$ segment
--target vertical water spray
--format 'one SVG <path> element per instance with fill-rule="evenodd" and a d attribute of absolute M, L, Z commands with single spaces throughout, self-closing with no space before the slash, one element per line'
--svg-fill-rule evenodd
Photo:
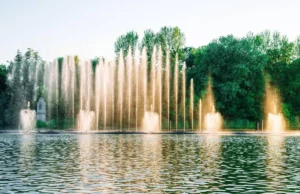
<path fill-rule="evenodd" d="M 141 63 L 142 63 L 141 65 L 143 69 L 143 98 L 144 110 L 144 114 L 147 110 L 147 97 L 148 77 L 147 69 L 148 69 L 147 61 L 147 57 L 146 50 L 147 49 L 143 48 L 142 53 L 142 58 Z"/>
<path fill-rule="evenodd" d="M 275 87 L 271 87 L 269 83 L 267 81 L 266 88 L 266 95 L 265 112 L 267 116 L 267 130 L 274 133 L 279 133 L 283 131 L 285 127 L 285 120 L 283 114 L 281 113 L 281 109 L 280 104 L 281 104 L 279 96 L 276 88 Z"/>
<path fill-rule="evenodd" d="M 74 99 L 75 91 L 75 84 L 76 76 L 75 65 L 75 61 L 73 56 L 66 56 L 68 57 L 64 57 L 62 67 L 62 83 L 61 81 L 62 87 L 62 98 L 65 110 L 65 114 L 67 114 L 67 116 L 70 116 L 70 114 L 73 121 L 75 120 L 74 113 L 75 115 L 74 107 L 75 97 Z"/>
<path fill-rule="evenodd" d="M 99 62 L 103 60 L 100 58 L 99 57 L 99 61 L 96 67 L 95 78 L 95 104 L 96 120 L 96 129 L 98 129 L 99 125 L 99 119 L 100 103 L 100 95 L 101 89 L 100 91 L 101 85 L 101 67 L 99 63 Z"/>
<path fill-rule="evenodd" d="M 177 132 L 178 126 L 178 77 L 179 71 L 178 56 L 176 55 L 175 69 L 174 72 L 174 89 L 175 105 L 175 126 Z"/>
<path fill-rule="evenodd" d="M 204 122 L 205 128 L 208 132 L 212 132 L 216 131 L 221 130 L 222 122 L 222 117 L 220 113 L 216 112 L 215 105 L 214 97 L 211 83 L 211 79 L 209 76 L 208 84 L 208 88 L 207 103 L 208 107 L 206 107 L 207 111 L 209 111 L 205 114 L 204 118 Z"/>
<path fill-rule="evenodd" d="M 126 61 L 127 75 L 127 83 L 128 87 L 127 92 L 128 97 L 127 101 L 128 107 L 128 128 L 130 131 L 131 115 L 131 104 L 132 82 L 132 53 L 130 45 L 129 47 Z"/>
<path fill-rule="evenodd" d="M 202 101 L 200 98 L 199 103 L 199 120 L 198 118 L 199 122 L 198 121 L 199 124 L 199 129 L 201 133 L 202 131 Z"/>
<path fill-rule="evenodd" d="M 103 104 L 104 112 L 104 128 L 106 131 L 107 115 L 107 88 L 108 74 L 109 76 L 108 71 L 108 67 L 107 67 L 108 65 L 106 59 L 105 62 L 103 65 L 103 74 L 104 72 L 103 79 L 104 77 L 103 82 L 103 90 L 104 106 Z"/>
<path fill-rule="evenodd" d="M 111 63 L 111 86 L 112 84 L 111 91 L 111 95 L 112 99 L 111 104 L 111 122 L 112 128 L 114 128 L 114 124 L 115 110 L 115 68 L 116 70 L 115 65 L 114 59 Z"/>
<path fill-rule="evenodd" d="M 193 79 L 191 79 L 190 84 L 190 111 L 191 123 L 191 127 L 192 131 L 194 127 L 194 117 L 193 119 L 194 115 L 194 84 Z"/>
<path fill-rule="evenodd" d="M 135 57 L 135 63 L 134 61 L 135 67 L 135 79 L 136 77 L 135 82 L 135 108 L 136 124 L 136 131 L 137 133 L 138 125 L 138 110 L 139 100 L 138 102 L 139 94 L 139 62 L 137 56 L 139 56 L 137 51 Z"/>
<path fill-rule="evenodd" d="M 183 130 L 185 131 L 186 114 L 186 69 L 184 64 L 182 71 L 182 98 L 183 114 Z"/>
<path fill-rule="evenodd" d="M 162 51 L 160 46 L 159 48 L 158 56 L 157 71 L 157 83 L 158 87 L 159 107 L 159 129 L 162 129 Z"/>
<path fill-rule="evenodd" d="M 124 63 L 122 49 L 120 52 L 118 66 L 118 99 L 119 113 L 120 114 L 119 116 L 120 126 L 120 130 L 122 130 L 122 126 L 123 112 L 123 89 L 124 73 Z"/>
<path fill-rule="evenodd" d="M 155 99 L 155 84 L 156 78 L 155 80 L 156 74 L 156 47 L 154 47 L 153 50 L 151 62 L 151 83 L 152 99 L 152 104 L 151 104 L 153 107 L 153 111 L 155 111 L 155 104 L 156 106 Z"/>
<path fill-rule="evenodd" d="M 92 69 L 91 60 L 80 63 L 80 113 L 79 111 L 77 122 L 78 120 L 78 129 L 81 131 L 87 131 L 91 130 L 93 124 L 94 118 L 94 112 L 90 110 L 91 106 L 92 88 Z"/>
<path fill-rule="evenodd" d="M 168 129 L 170 129 L 170 55 L 169 51 L 167 51 L 166 62 L 166 72 L 165 70 L 166 74 L 165 78 L 166 80 L 165 79 L 166 86 L 166 90 L 167 106 L 167 117 L 168 125 Z"/>
<path fill-rule="evenodd" d="M 45 66 L 44 79 L 45 86 L 47 93 L 47 97 L 46 97 L 48 106 L 47 111 L 48 109 L 48 118 L 49 120 L 53 119 L 52 116 L 52 115 L 56 115 L 56 120 L 57 122 L 58 112 L 58 87 L 59 89 L 58 82 L 58 61 L 54 59 L 53 63 L 48 64 Z M 55 110 L 55 114 L 53 114 L 53 110 Z"/>

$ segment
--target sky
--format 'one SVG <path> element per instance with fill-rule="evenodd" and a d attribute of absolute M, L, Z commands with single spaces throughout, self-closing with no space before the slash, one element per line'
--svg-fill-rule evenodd
<path fill-rule="evenodd" d="M 184 33 L 186 37 L 186 46 L 198 47 L 206 44 L 216 38 L 230 34 L 241 37 L 250 32 L 258 33 L 267 29 L 272 31 L 276 30 L 286 35 L 293 41 L 300 33 L 299 21 L 300 15 L 299 9 L 300 5 L 300 0 L 174 0 L 52 0 L 0 0 L 0 63 L 6 63 L 14 58 L 18 49 L 25 53 L 27 48 L 31 48 L 39 52 L 41 57 L 49 62 L 58 57 L 69 55 L 78 55 L 82 58 L 93 58 L 97 56 L 104 56 L 111 59 L 114 55 L 114 43 L 118 36 L 132 30 L 136 31 L 142 39 L 144 29 L 151 29 L 157 32 L 163 26 L 178 26 Z"/>

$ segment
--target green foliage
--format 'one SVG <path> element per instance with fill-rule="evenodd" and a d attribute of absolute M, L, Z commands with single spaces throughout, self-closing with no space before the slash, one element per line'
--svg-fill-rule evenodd
<path fill-rule="evenodd" d="M 8 106 L 8 101 L 9 97 L 6 91 L 8 86 L 7 85 L 8 70 L 6 66 L 4 65 L 0 65 L 0 110 L 3 110 L 1 111 L 0 112 L 0 126 L 2 126 L 6 124 L 6 122 L 4 118 L 4 110 L 6 110 Z"/>
<path fill-rule="evenodd" d="M 122 35 L 118 37 L 116 42 L 115 43 L 115 52 L 118 58 L 118 56 L 119 56 L 121 49 L 123 53 L 123 56 L 127 56 L 127 54 L 130 46 L 132 53 L 133 56 L 134 54 L 134 53 L 138 46 L 138 34 L 135 32 L 134 31 L 130 31 L 124 35 Z"/>
<path fill-rule="evenodd" d="M 195 53 L 195 68 L 191 69 L 195 84 L 195 92 L 201 95 L 203 94 L 207 84 L 209 74 L 212 78 L 212 84 L 217 108 L 225 118 L 239 118 L 253 120 L 260 120 L 263 115 L 262 105 L 264 93 L 264 81 L 263 70 L 266 64 L 266 56 L 252 44 L 252 40 L 248 38 L 239 39 L 230 35 L 225 37 L 221 37 L 203 48 L 198 49 Z"/>
<path fill-rule="evenodd" d="M 156 45 L 158 40 L 157 41 L 157 37 L 156 34 L 150 29 L 148 29 L 144 31 L 144 35 L 142 40 L 140 44 L 140 50 L 141 52 L 144 47 L 146 50 L 148 61 L 151 61 L 151 58 L 154 46 Z"/>
<path fill-rule="evenodd" d="M 36 122 L 36 127 L 39 128 L 47 128 L 48 127 L 47 123 L 39 120 Z"/>

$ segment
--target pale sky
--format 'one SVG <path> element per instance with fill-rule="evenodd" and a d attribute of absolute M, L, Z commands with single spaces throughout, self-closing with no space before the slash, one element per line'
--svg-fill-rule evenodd
<path fill-rule="evenodd" d="M 93 58 L 97 56 L 114 57 L 114 42 L 118 36 L 132 30 L 137 31 L 141 38 L 145 29 L 152 29 L 156 32 L 163 26 L 178 26 L 186 35 L 186 46 L 198 47 L 208 43 L 215 38 L 229 34 L 241 37 L 250 31 L 256 33 L 266 30 L 277 30 L 286 35 L 293 41 L 300 33 L 300 0 L 180 0 L 75 0 L 0 0 L 0 63 L 4 63 L 8 60 L 12 60 L 19 48 L 23 53 L 28 47 L 38 51 L 44 60 L 51 61 L 57 57 L 77 54 L 82 58 Z"/>

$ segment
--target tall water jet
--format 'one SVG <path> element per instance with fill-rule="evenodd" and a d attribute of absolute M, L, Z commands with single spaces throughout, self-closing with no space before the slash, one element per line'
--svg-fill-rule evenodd
<path fill-rule="evenodd" d="M 202 101 L 200 98 L 199 102 L 199 106 L 198 104 L 199 110 L 198 125 L 199 131 L 202 132 Z"/>
<path fill-rule="evenodd" d="M 106 129 L 107 117 L 107 83 L 109 79 L 108 74 L 109 76 L 108 71 L 108 64 L 106 60 L 105 61 L 105 62 L 103 66 L 103 71 L 104 75 L 103 76 L 104 80 L 103 81 L 103 98 L 104 98 L 103 102 L 103 106 L 104 120 L 104 129 Z"/>
<path fill-rule="evenodd" d="M 194 84 L 193 79 L 191 79 L 190 84 L 190 109 L 191 125 L 191 129 L 193 132 L 194 124 Z"/>
<path fill-rule="evenodd" d="M 138 113 L 139 97 L 139 72 L 140 74 L 139 70 L 140 70 L 138 58 L 137 59 L 138 54 L 137 53 L 139 52 L 136 52 L 134 63 L 135 65 L 135 79 L 136 77 L 135 82 L 135 114 L 136 124 L 135 122 L 136 126 L 136 133 L 138 129 Z"/>
<path fill-rule="evenodd" d="M 143 131 L 148 132 L 146 133 L 150 133 L 155 132 L 159 130 L 159 116 L 158 114 L 154 112 L 154 108 L 152 104 L 151 106 L 151 110 L 146 112 L 145 111 L 144 117 L 142 123 L 142 127 Z"/>
<path fill-rule="evenodd" d="M 75 83 L 76 78 L 75 63 L 74 57 L 72 56 L 68 56 L 63 58 L 62 70 L 61 75 L 61 81 L 62 87 L 61 85 L 62 96 L 62 100 L 64 105 L 65 113 L 68 117 L 71 117 L 73 122 L 75 121 L 75 105 L 75 87 L 76 81 Z"/>
<path fill-rule="evenodd" d="M 95 104 L 96 120 L 96 129 L 98 129 L 99 125 L 99 118 L 100 104 L 100 100 L 101 84 L 101 69 L 102 63 L 103 63 L 101 58 L 99 58 L 99 62 L 96 67 L 95 78 Z"/>
<path fill-rule="evenodd" d="M 208 84 L 208 91 L 206 99 L 206 110 L 207 112 L 204 117 L 204 126 L 207 132 L 213 132 L 221 130 L 222 122 L 222 118 L 220 113 L 216 112 L 214 98 L 211 83 L 210 77 L 209 79 Z"/>
<path fill-rule="evenodd" d="M 156 47 L 154 47 L 153 50 L 151 62 L 151 88 L 152 96 L 152 100 L 153 112 L 155 109 L 155 104 L 156 106 L 155 99 L 155 92 L 156 86 L 155 88 L 156 78 Z"/>
<path fill-rule="evenodd" d="M 119 114 L 120 130 L 122 130 L 122 126 L 123 112 L 123 91 L 124 73 L 124 63 L 122 49 L 120 52 L 118 66 L 118 110 Z"/>
<path fill-rule="evenodd" d="M 185 127 L 186 119 L 186 69 L 184 64 L 182 71 L 182 100 L 183 116 L 183 129 L 185 132 L 186 125 Z"/>
<path fill-rule="evenodd" d="M 158 102 L 159 108 L 159 129 L 163 128 L 162 127 L 162 51 L 160 46 L 159 48 L 158 54 L 157 71 L 157 78 L 158 94 L 158 98 L 159 104 Z"/>
<path fill-rule="evenodd" d="M 131 104 L 132 82 L 132 53 L 131 48 L 129 45 L 128 53 L 126 59 L 127 79 L 127 92 L 126 90 L 128 97 L 127 95 L 128 114 L 128 129 L 130 129 L 131 117 Z"/>
<path fill-rule="evenodd" d="M 92 68 L 91 61 L 86 61 L 80 64 L 80 109 L 77 120 L 78 129 L 81 131 L 88 131 L 92 128 L 94 120 L 94 112 L 90 110 L 91 106 L 92 88 Z"/>
<path fill-rule="evenodd" d="M 266 98 L 265 109 L 267 116 L 267 131 L 275 133 L 279 133 L 284 131 L 285 126 L 285 122 L 286 123 L 283 115 L 281 112 L 280 103 L 280 99 L 276 89 L 275 88 L 270 86 L 271 85 L 267 83 L 266 88 Z"/>
<path fill-rule="evenodd" d="M 141 65 L 143 69 L 143 100 L 144 112 L 146 112 L 147 108 L 147 97 L 148 77 L 147 68 L 148 70 L 147 61 L 147 57 L 146 50 L 147 49 L 143 48 L 142 53 L 142 58 L 141 63 L 142 63 Z"/>
<path fill-rule="evenodd" d="M 166 62 L 166 68 L 165 73 L 166 71 L 165 80 L 166 78 L 165 82 L 166 86 L 165 85 L 166 91 L 166 95 L 165 95 L 167 102 L 167 117 L 168 125 L 168 129 L 170 129 L 170 55 L 169 51 L 167 51 Z"/>
<path fill-rule="evenodd" d="M 178 56 L 176 55 L 175 69 L 174 72 L 174 93 L 175 101 L 174 99 L 175 105 L 175 128 L 177 132 L 178 126 L 178 85 L 179 69 Z"/>
<path fill-rule="evenodd" d="M 47 103 L 48 107 L 47 109 L 48 111 L 47 116 L 48 114 L 48 120 L 54 119 L 52 115 L 56 115 L 55 119 L 57 120 L 58 114 L 58 99 L 59 95 L 58 91 L 59 87 L 59 76 L 58 63 L 57 59 L 52 62 L 54 63 L 46 64 L 44 72 L 44 82 L 45 86 Z"/>
<path fill-rule="evenodd" d="M 22 109 L 20 112 L 20 130 L 21 130 L 25 132 L 30 132 L 34 130 L 35 130 L 36 117 L 36 113 L 35 110 L 30 110 L 30 102 L 28 102 L 27 109 Z"/>
<path fill-rule="evenodd" d="M 110 74 L 111 82 L 110 80 L 111 86 L 111 95 L 110 93 L 111 99 L 111 124 L 112 128 L 114 128 L 115 114 L 114 116 L 115 110 L 115 69 L 116 69 L 115 65 L 115 61 L 114 60 L 110 62 Z"/>

